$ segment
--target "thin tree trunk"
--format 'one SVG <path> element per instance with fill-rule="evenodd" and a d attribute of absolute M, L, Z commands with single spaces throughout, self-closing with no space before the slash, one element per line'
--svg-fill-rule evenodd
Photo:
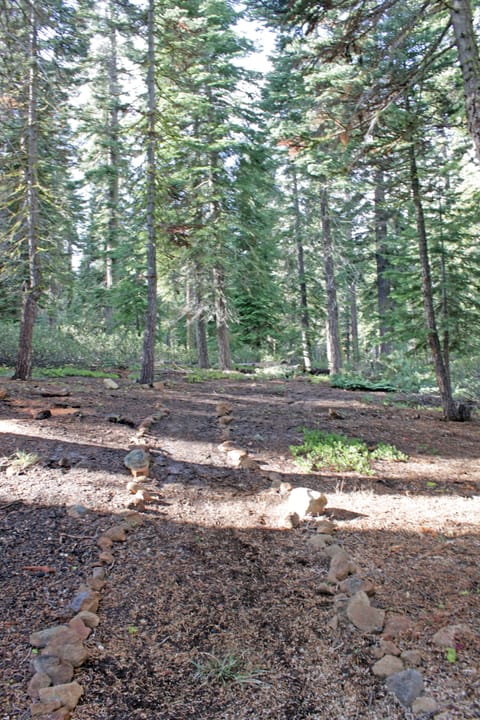
<path fill-rule="evenodd" d="M 38 246 L 39 218 L 38 175 L 38 92 L 38 41 L 37 10 L 33 1 L 30 7 L 30 22 L 29 55 L 30 63 L 28 81 L 28 114 L 26 135 L 27 157 L 27 164 L 25 172 L 26 196 L 25 200 L 26 210 L 26 237 L 28 249 L 29 279 L 23 286 L 23 294 L 19 344 L 15 370 L 13 379 L 27 380 L 31 377 L 33 348 L 33 330 L 37 312 L 37 305 L 41 290 L 41 276 Z"/>
<path fill-rule="evenodd" d="M 336 284 L 334 268 L 333 251 L 333 244 L 331 231 L 327 192 L 326 188 L 322 188 L 321 195 L 321 208 L 322 234 L 324 261 L 324 272 L 326 285 L 327 305 L 327 320 L 326 325 L 327 347 L 327 355 L 330 374 L 335 374 L 339 372 L 341 368 L 341 354 L 339 334 L 339 326 Z"/>
<path fill-rule="evenodd" d="M 451 22 L 453 27 L 458 55 L 462 73 L 468 129 L 473 140 L 477 159 L 480 160 L 480 57 L 473 22 L 471 0 L 451 0 L 449 5 Z"/>
<path fill-rule="evenodd" d="M 350 313 L 351 341 L 351 359 L 355 364 L 359 362 L 360 358 L 359 347 L 358 318 L 357 297 L 356 285 L 355 280 L 352 280 L 349 285 Z"/>
<path fill-rule="evenodd" d="M 411 143 L 409 149 L 411 190 L 416 219 L 421 272 L 423 305 L 429 345 L 434 365 L 437 383 L 440 392 L 444 416 L 448 420 L 460 420 L 457 406 L 452 395 L 449 370 L 442 352 L 436 321 L 433 299 L 433 295 L 430 264 L 428 250 L 428 246 L 423 207 L 414 145 Z"/>
<path fill-rule="evenodd" d="M 194 286 L 195 298 L 195 319 L 196 341 L 198 367 L 202 369 L 208 369 L 210 366 L 208 351 L 207 334 L 207 328 L 204 305 L 202 284 L 199 271 L 196 268 L 195 275 L 195 282 Z"/>
<path fill-rule="evenodd" d="M 114 263 L 113 254 L 117 244 L 118 234 L 119 192 L 119 111 L 118 107 L 119 99 L 118 66 L 115 2 L 110 0 L 108 21 L 109 25 L 109 57 L 108 74 L 109 96 L 108 141 L 109 168 L 108 183 L 108 221 L 105 254 L 105 284 L 107 292 L 107 301 L 105 309 L 107 328 L 111 329 L 113 323 L 111 306 L 108 291 L 112 289 L 114 281 Z"/>
<path fill-rule="evenodd" d="M 292 164 L 293 195 L 294 211 L 294 229 L 297 252 L 297 268 L 300 297 L 300 315 L 301 335 L 302 349 L 303 369 L 308 372 L 312 369 L 311 354 L 310 331 L 310 324 L 308 306 L 307 287 L 305 273 L 304 253 L 301 228 L 301 215 L 298 191 L 297 177 L 295 168 Z"/>
<path fill-rule="evenodd" d="M 142 365 L 140 379 L 140 383 L 153 385 L 154 375 L 154 361 L 157 309 L 156 239 L 155 215 L 156 205 L 156 102 L 155 81 L 154 8 L 155 0 L 149 0 L 148 15 L 147 85 L 148 99 L 148 126 L 147 149 L 147 206 L 146 210 L 147 236 L 147 306 L 145 318 Z"/>
<path fill-rule="evenodd" d="M 380 344 L 379 349 L 381 355 L 385 355 L 391 352 L 391 342 L 386 340 L 389 330 L 387 319 L 390 303 L 390 283 L 387 276 L 388 264 L 386 256 L 387 232 L 387 217 L 385 201 L 385 192 L 384 173 L 383 168 L 378 167 L 375 176 L 375 229 L 377 281 L 377 305 L 378 309 Z"/>
<path fill-rule="evenodd" d="M 215 296 L 215 307 L 216 329 L 218 352 L 218 362 L 220 370 L 229 370 L 232 366 L 227 318 L 227 309 L 225 293 L 225 287 L 224 270 L 219 264 L 213 269 L 213 273 Z"/>

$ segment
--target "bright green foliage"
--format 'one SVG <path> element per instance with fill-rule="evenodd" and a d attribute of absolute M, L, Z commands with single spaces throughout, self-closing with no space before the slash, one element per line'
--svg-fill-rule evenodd
<path fill-rule="evenodd" d="M 290 450 L 301 466 L 311 470 L 328 468 L 339 472 L 354 471 L 366 475 L 373 475 L 372 462 L 376 460 L 387 460 L 406 461 L 409 457 L 392 446 L 381 443 L 373 450 L 369 450 L 368 446 L 361 440 L 334 433 L 317 430 L 303 428 L 304 442 L 301 446 L 291 446 Z"/>

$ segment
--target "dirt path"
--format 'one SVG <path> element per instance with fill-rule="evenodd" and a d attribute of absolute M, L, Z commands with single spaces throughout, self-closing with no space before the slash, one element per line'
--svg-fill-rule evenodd
<path fill-rule="evenodd" d="M 440 720 L 480 718 L 480 584 L 479 567 L 480 469 L 479 422 L 446 424 L 435 409 L 401 407 L 391 395 L 344 392 L 304 381 L 220 381 L 189 384 L 181 373 L 167 373 L 155 389 L 145 389 L 122 379 L 117 390 L 107 389 L 102 380 L 75 378 L 60 382 L 22 383 L 0 380 L 0 456 L 10 457 L 17 451 L 37 454 L 39 462 L 13 473 L 6 460 L 0 472 L 0 624 L 3 640 L 0 656 L 0 720 L 29 718 L 30 632 L 71 618 L 70 601 L 98 554 L 96 540 L 132 499 L 126 487 L 129 476 L 122 462 L 143 418 L 165 407 L 169 412 L 143 437 L 154 457 L 149 487 L 156 499 L 147 505 L 143 523 L 116 552 L 100 602 L 100 625 L 88 640 L 89 660 L 74 675 L 86 690 L 72 717 L 77 720 L 230 720 L 396 719 L 413 717 L 371 672 L 381 636 L 363 633 L 341 618 L 342 595 L 321 592 L 331 559 L 312 545 L 319 520 L 309 520 L 289 530 L 282 525 L 284 501 L 275 486 L 281 481 L 322 491 L 328 498 L 327 514 L 336 524 L 335 540 L 346 550 L 375 588 L 373 603 L 392 617 L 401 613 L 410 621 L 406 633 L 394 639 L 400 650 L 418 650 L 427 694 L 435 699 Z M 288 447 L 300 441 L 304 426 L 335 431 L 363 439 L 367 444 L 392 443 L 410 456 L 407 463 L 381 462 L 372 477 L 331 472 L 305 474 L 294 463 Z M 218 445 L 223 440 L 215 409 L 220 400 L 233 405 L 230 439 L 258 463 L 253 469 L 230 468 Z M 457 644 L 455 660 L 431 640 L 440 628 L 462 623 L 473 631 Z M 89 511 L 80 518 L 70 510 L 80 505 Z M 40 420 L 38 413 L 48 410 L 51 416 Z"/>

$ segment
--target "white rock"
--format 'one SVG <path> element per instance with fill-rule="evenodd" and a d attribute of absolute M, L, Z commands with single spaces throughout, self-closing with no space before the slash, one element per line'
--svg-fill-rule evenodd
<path fill-rule="evenodd" d="M 291 490 L 286 503 L 289 512 L 295 512 L 302 518 L 308 515 L 318 515 L 323 513 L 327 504 L 327 498 L 321 492 L 304 487 L 298 487 Z"/>

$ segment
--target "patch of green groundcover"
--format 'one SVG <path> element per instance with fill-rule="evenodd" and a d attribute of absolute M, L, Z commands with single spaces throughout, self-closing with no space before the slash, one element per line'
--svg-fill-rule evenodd
<path fill-rule="evenodd" d="M 290 450 L 298 463 L 304 469 L 311 470 L 327 468 L 337 471 L 354 471 L 366 475 L 373 475 L 372 465 L 375 460 L 408 461 L 408 456 L 394 446 L 389 444 L 379 443 L 374 449 L 370 449 L 364 441 L 341 434 L 303 428 L 303 444 L 296 446 L 291 446 Z"/>
<path fill-rule="evenodd" d="M 33 374 L 33 378 L 49 377 L 53 378 L 74 377 L 110 378 L 116 378 L 119 376 L 114 373 L 100 370 L 93 370 L 78 368 L 71 366 L 64 366 L 66 367 L 34 369 Z"/>

